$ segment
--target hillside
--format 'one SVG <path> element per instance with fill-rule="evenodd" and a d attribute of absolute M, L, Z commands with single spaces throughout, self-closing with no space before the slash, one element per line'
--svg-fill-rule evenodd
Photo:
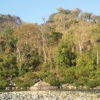
<path fill-rule="evenodd" d="M 4 29 L 5 27 L 9 26 L 13 28 L 14 28 L 21 24 L 22 22 L 22 21 L 18 16 L 14 16 L 7 14 L 9 15 L 0 14 L 0 34 Z"/>
<path fill-rule="evenodd" d="M 83 87 L 85 86 L 89 88 L 100 86 L 100 32 L 100 16 L 97 16 L 91 13 L 86 12 L 82 12 L 79 8 L 77 8 L 73 10 L 66 10 L 62 8 L 58 8 L 58 12 L 50 15 L 49 19 L 45 23 L 45 18 L 43 18 L 44 23 L 40 25 L 32 23 L 28 23 L 22 22 L 22 21 L 19 17 L 15 16 L 7 15 L 0 15 L 0 69 L 0 87 L 4 89 L 10 81 L 16 84 L 16 85 L 19 89 L 21 88 L 26 89 L 31 86 L 36 82 L 35 80 L 41 79 L 49 83 L 54 86 L 58 86 L 58 87 L 62 84 L 69 84 L 73 85 L 77 87 Z"/>

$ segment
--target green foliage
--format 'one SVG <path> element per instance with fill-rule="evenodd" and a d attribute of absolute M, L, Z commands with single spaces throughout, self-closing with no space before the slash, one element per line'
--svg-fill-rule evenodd
<path fill-rule="evenodd" d="M 100 86 L 100 80 L 95 79 L 92 79 L 88 80 L 87 84 L 86 84 L 89 88 L 93 88 L 97 86 Z"/>
<path fill-rule="evenodd" d="M 70 10 L 66 10 L 62 8 L 58 8 L 57 11 L 58 9 L 58 13 L 69 14 L 70 14 L 71 11 Z"/>
<path fill-rule="evenodd" d="M 35 78 L 45 79 L 50 73 L 48 70 L 49 69 L 43 68 L 41 68 L 41 70 L 37 72 Z"/>
<path fill-rule="evenodd" d="M 97 70 L 92 70 L 89 75 L 90 80 L 91 78 L 94 79 L 98 79 L 99 81 L 100 77 L 100 68 Z"/>
<path fill-rule="evenodd" d="M 25 80 L 26 79 L 19 77 L 17 77 L 13 79 L 13 81 L 20 90 L 20 88 L 27 89 L 27 87 L 29 87 L 33 85 L 34 84 L 33 80 L 29 79 Z"/>
<path fill-rule="evenodd" d="M 62 34 L 59 32 L 51 32 L 50 39 L 49 37 L 49 42 L 53 44 L 57 44 L 59 40 L 60 38 L 61 40 Z"/>
<path fill-rule="evenodd" d="M 100 16 L 95 16 L 91 13 L 81 13 L 81 10 L 77 8 L 73 10 L 66 10 L 62 8 L 57 8 L 58 12 L 53 14 L 50 16 L 48 21 L 42 25 L 32 24 L 28 23 L 24 23 L 20 25 L 21 21 L 19 17 L 15 16 L 7 15 L 8 16 L 2 15 L 0 17 L 0 70 L 0 86 L 1 88 L 5 88 L 8 78 L 12 79 L 15 84 L 20 88 L 24 88 L 25 89 L 28 87 L 32 86 L 34 83 L 34 79 L 38 79 L 39 78 L 44 80 L 54 86 L 58 86 L 58 88 L 61 84 L 65 84 L 67 83 L 72 84 L 78 87 L 80 86 L 84 86 L 93 87 L 100 86 L 100 53 L 100 25 L 99 20 L 100 22 Z M 16 29 L 11 27 L 17 26 L 15 24 L 19 25 Z M 6 23 L 3 19 L 7 19 Z"/>
<path fill-rule="evenodd" d="M 88 82 L 88 77 L 86 77 L 80 76 L 74 83 L 74 84 L 76 87 L 83 86 Z"/>
<path fill-rule="evenodd" d="M 36 69 L 39 65 L 41 61 L 41 57 L 39 56 L 37 51 L 36 50 L 34 51 L 26 52 L 25 56 L 25 60 L 23 64 L 22 69 L 26 69 L 28 72 L 28 70 L 31 71 L 36 70 Z"/>
<path fill-rule="evenodd" d="M 1 58 L 0 67 L 0 71 L 2 71 L 2 74 L 6 77 L 14 77 L 18 75 L 17 68 L 18 68 L 17 65 L 17 61 L 16 56 L 10 55 L 5 55 L 5 56 Z"/>
<path fill-rule="evenodd" d="M 65 67 L 69 67 L 70 65 L 70 59 L 71 61 L 70 54 L 71 54 L 70 49 L 71 48 L 67 47 L 69 46 L 64 43 L 60 43 L 58 46 L 57 50 L 56 55 L 55 61 L 57 66 L 59 67 L 63 67 L 61 66 Z"/>
<path fill-rule="evenodd" d="M 79 66 L 77 70 L 76 68 L 75 75 L 78 79 L 80 76 L 84 77 L 88 77 L 90 73 L 91 70 L 87 68 L 89 67 L 83 67 L 85 68 L 81 67 L 79 69 Z"/>
<path fill-rule="evenodd" d="M 31 72 L 26 72 L 28 73 L 23 72 L 23 74 L 20 74 L 20 76 L 13 79 L 13 81 L 17 86 L 19 88 L 27 89 L 27 87 L 29 87 L 33 85 L 34 85 L 34 83 L 33 79 L 37 78 L 36 77 L 36 75 L 35 75 Z"/>
<path fill-rule="evenodd" d="M 60 84 L 59 80 L 57 80 L 54 78 L 49 78 L 51 79 L 47 80 L 48 83 L 53 86 L 57 86 L 59 88 L 61 84 Z"/>
<path fill-rule="evenodd" d="M 22 70 L 18 70 L 18 74 L 19 76 L 23 76 L 26 72 L 26 70 L 24 69 L 20 69 Z"/>
<path fill-rule="evenodd" d="M 51 85 L 53 86 L 57 86 L 59 88 L 61 84 L 59 80 L 58 78 L 57 80 L 56 76 L 55 78 L 53 73 L 48 74 L 50 75 L 44 80 L 47 82 Z"/>
<path fill-rule="evenodd" d="M 14 28 L 19 26 L 22 22 L 22 20 L 17 16 L 12 16 L 8 14 L 9 15 L 0 14 L 0 33 L 3 33 L 1 32 L 5 29 L 4 28 L 9 26 Z"/>
<path fill-rule="evenodd" d="M 0 89 L 4 89 L 6 87 L 7 83 L 7 81 L 3 79 L 0 79 Z"/>
<path fill-rule="evenodd" d="M 2 51 L 4 51 L 8 53 L 10 53 L 14 52 L 14 51 L 16 48 L 17 39 L 13 36 L 13 29 L 9 27 L 6 27 L 3 32 L 2 31 L 1 37 L 4 38 L 1 42 L 0 40 L 0 44 L 2 48 Z"/>
<path fill-rule="evenodd" d="M 18 68 L 16 67 L 17 65 L 17 60 L 16 56 L 10 55 L 5 55 L 2 59 L 1 57 L 2 61 L 1 63 L 0 61 L 1 66 L 2 64 L 2 69 L 5 68 L 5 69 L 9 69 Z"/>
<path fill-rule="evenodd" d="M 16 86 L 20 87 L 18 88 L 24 87 L 25 83 L 24 85 L 24 81 L 17 77 L 16 78 L 15 77 L 13 81 L 16 85 Z"/>
<path fill-rule="evenodd" d="M 9 27 L 6 27 L 2 33 L 2 37 L 3 36 L 9 37 L 9 35 L 12 35 L 13 31 L 14 30 Z"/>
<path fill-rule="evenodd" d="M 86 67 L 87 66 L 88 67 L 92 65 L 95 65 L 95 59 L 96 61 L 94 54 L 93 56 L 93 52 L 91 55 L 91 52 L 83 52 L 77 56 L 76 62 L 76 66 L 82 66 Z"/>
<path fill-rule="evenodd" d="M 73 84 L 75 80 L 75 76 L 71 76 L 73 75 L 70 76 L 66 76 L 65 81 L 66 83 Z"/>
<path fill-rule="evenodd" d="M 29 80 L 32 79 L 36 78 L 36 74 L 35 76 L 32 72 L 28 72 L 24 74 L 24 79 L 28 80 L 29 78 Z"/>
<path fill-rule="evenodd" d="M 71 68 L 67 70 L 66 73 L 65 79 L 66 83 L 72 84 L 76 81 L 75 70 L 74 68 Z"/>

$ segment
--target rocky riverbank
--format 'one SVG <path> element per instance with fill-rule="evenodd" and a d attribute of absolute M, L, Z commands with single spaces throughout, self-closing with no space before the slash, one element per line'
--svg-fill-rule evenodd
<path fill-rule="evenodd" d="M 0 100 L 100 100 L 100 94 L 99 92 L 97 93 L 84 92 L 76 91 L 52 91 L 46 90 L 48 91 L 27 91 L 13 92 L 0 92 Z"/>

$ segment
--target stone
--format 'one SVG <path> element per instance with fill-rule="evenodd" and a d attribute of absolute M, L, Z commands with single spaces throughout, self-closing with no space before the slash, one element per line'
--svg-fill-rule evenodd
<path fill-rule="evenodd" d="M 48 91 L 27 91 L 13 92 L 0 92 L 0 100 L 100 100 L 100 92 L 98 93 L 83 92 L 77 91 L 53 91 L 55 90 L 51 91 L 50 90 Z"/>
<path fill-rule="evenodd" d="M 53 89 L 57 89 L 57 87 L 55 86 L 51 86 L 50 84 L 43 81 L 38 81 L 40 82 L 37 82 L 34 86 L 30 87 L 31 92 L 33 90 L 48 90 L 51 89 L 49 90 Z"/>
<path fill-rule="evenodd" d="M 62 84 L 61 88 L 64 89 L 76 89 L 76 87 L 69 84 Z"/>

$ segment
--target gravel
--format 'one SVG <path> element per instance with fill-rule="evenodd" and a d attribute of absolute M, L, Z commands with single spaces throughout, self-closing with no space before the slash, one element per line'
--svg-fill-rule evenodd
<path fill-rule="evenodd" d="M 93 93 L 87 92 L 73 91 L 52 91 L 46 90 L 48 91 L 27 91 L 13 92 L 0 92 L 0 100 L 100 100 L 100 93 Z"/>

